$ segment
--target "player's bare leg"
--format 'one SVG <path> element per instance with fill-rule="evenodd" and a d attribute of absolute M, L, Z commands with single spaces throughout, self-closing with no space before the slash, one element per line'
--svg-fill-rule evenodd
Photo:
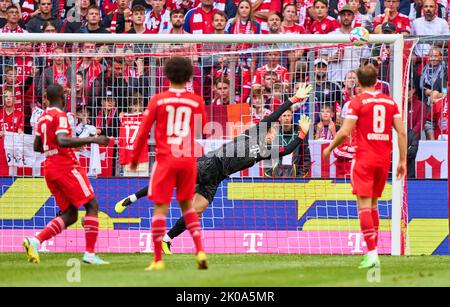
<path fill-rule="evenodd" d="M 160 271 L 165 269 L 164 263 L 162 259 L 162 248 L 161 243 L 166 230 L 166 219 L 168 208 L 168 204 L 164 204 L 154 203 L 154 210 L 152 220 L 152 237 L 154 245 L 154 259 L 150 266 L 144 270 L 156 271 Z"/>
<path fill-rule="evenodd" d="M 59 216 L 50 221 L 47 225 L 39 234 L 34 237 L 24 238 L 22 244 L 27 254 L 28 261 L 36 264 L 40 263 L 39 250 L 39 246 L 44 242 L 52 238 L 62 232 L 63 230 L 76 222 L 78 218 L 78 209 L 73 206 L 69 206 L 68 209 Z"/>
<path fill-rule="evenodd" d="M 180 217 L 175 224 L 164 237 L 162 242 L 163 252 L 166 254 L 172 254 L 171 249 L 171 240 L 180 235 L 186 230 L 185 222 L 184 217 Z M 195 192 L 192 205 L 194 209 L 197 213 L 199 218 L 209 205 L 209 201 L 205 197 Z"/>
<path fill-rule="evenodd" d="M 90 264 L 99 265 L 110 264 L 95 255 L 95 245 L 97 241 L 98 233 L 99 229 L 98 212 L 98 201 L 94 198 L 84 205 L 86 209 L 86 214 L 83 220 L 83 225 L 85 232 L 86 248 L 85 253 L 83 258 L 83 262 Z"/>
<path fill-rule="evenodd" d="M 179 202 L 181 208 L 185 223 L 186 227 L 190 232 L 196 247 L 196 258 L 198 269 L 208 269 L 208 263 L 206 255 L 203 249 L 201 234 L 201 225 L 199 220 L 199 216 L 195 209 L 193 208 L 191 199 L 184 201 Z"/>
<path fill-rule="evenodd" d="M 379 266 L 379 260 L 377 251 L 376 234 L 375 228 L 372 216 L 372 209 L 373 199 L 369 197 L 364 197 L 357 195 L 358 209 L 361 229 L 368 249 L 368 253 L 364 257 L 364 258 L 359 267 L 360 268 L 371 268 L 375 266 Z"/>

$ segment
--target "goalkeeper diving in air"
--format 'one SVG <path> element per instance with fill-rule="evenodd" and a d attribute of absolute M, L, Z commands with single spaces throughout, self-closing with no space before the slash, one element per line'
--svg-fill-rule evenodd
<path fill-rule="evenodd" d="M 280 106 L 272 113 L 257 124 L 246 130 L 231 141 L 226 143 L 219 148 L 204 155 L 197 160 L 197 183 L 193 201 L 193 207 L 200 216 L 212 201 L 221 182 L 226 179 L 232 174 L 246 169 L 251 167 L 262 160 L 268 160 L 288 155 L 292 153 L 303 141 L 307 135 L 311 122 L 310 118 L 306 115 L 302 115 L 299 123 L 300 128 L 297 137 L 284 147 L 272 146 L 275 139 L 275 130 L 272 125 L 276 123 L 281 115 L 295 104 L 309 97 L 312 87 L 312 85 L 302 84 L 294 96 L 290 98 Z M 164 254 L 171 254 L 171 240 L 180 235 L 186 230 L 185 222 L 182 216 L 163 238 L 162 246 Z M 115 206 L 115 211 L 120 214 L 131 204 L 141 198 L 147 195 L 148 191 L 148 185 L 137 192 L 119 201 Z"/>

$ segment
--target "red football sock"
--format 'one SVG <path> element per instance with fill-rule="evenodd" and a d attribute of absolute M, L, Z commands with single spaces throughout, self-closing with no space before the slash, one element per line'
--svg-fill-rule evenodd
<path fill-rule="evenodd" d="M 65 224 L 61 217 L 56 217 L 56 218 L 49 222 L 45 228 L 37 235 L 35 236 L 40 242 L 41 243 L 48 240 L 62 232 L 65 228 Z"/>
<path fill-rule="evenodd" d="M 364 209 L 359 211 L 359 214 L 361 229 L 369 252 L 376 249 L 376 233 L 374 228 L 374 224 L 372 218 L 372 210 L 370 209 Z"/>
<path fill-rule="evenodd" d="M 199 252 L 203 251 L 203 249 L 201 237 L 201 226 L 198 215 L 192 207 L 191 209 L 183 213 L 186 227 L 189 231 L 190 232 L 196 247 L 196 254 Z"/>
<path fill-rule="evenodd" d="M 162 248 L 161 243 L 166 231 L 166 216 L 162 215 L 154 215 L 152 219 L 152 235 L 154 246 L 154 261 L 157 262 L 161 260 L 162 260 Z"/>
<path fill-rule="evenodd" d="M 86 252 L 90 253 L 94 253 L 96 241 L 98 236 L 99 226 L 98 216 L 96 215 L 86 215 L 84 221 L 85 236 L 86 244 Z"/>
<path fill-rule="evenodd" d="M 378 245 L 379 231 L 379 212 L 377 208 L 372 208 L 371 215 L 372 213 L 372 220 L 373 222 L 376 235 L 376 240 L 375 238 L 376 245 Z"/>

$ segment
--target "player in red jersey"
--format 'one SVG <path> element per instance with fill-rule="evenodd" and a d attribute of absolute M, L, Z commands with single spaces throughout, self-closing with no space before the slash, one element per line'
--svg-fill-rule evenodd
<path fill-rule="evenodd" d="M 136 169 L 140 153 L 147 144 L 149 134 L 154 122 L 156 122 L 155 132 L 156 150 L 156 160 L 153 168 L 147 196 L 154 202 L 154 212 L 152 220 L 152 236 L 154 244 L 154 262 L 145 270 L 164 270 L 165 266 L 162 260 L 162 240 L 166 230 L 166 216 L 175 186 L 177 190 L 177 199 L 180 205 L 187 227 L 193 238 L 196 249 L 196 260 L 199 269 L 207 269 L 208 265 L 206 255 L 203 250 L 201 238 L 201 225 L 197 214 L 192 205 L 197 174 L 197 157 L 202 153 L 196 154 L 195 138 L 196 128 L 203 128 L 196 125 L 200 119 L 204 125 L 206 121 L 206 117 L 204 101 L 200 96 L 187 92 L 184 85 L 192 78 L 193 68 L 190 60 L 182 57 L 172 57 L 165 63 L 164 72 L 170 83 L 169 90 L 155 96 L 150 100 L 136 139 L 132 156 L 131 169 Z"/>
<path fill-rule="evenodd" d="M 76 157 L 74 149 L 93 143 L 104 145 L 109 144 L 109 139 L 105 136 L 78 138 L 71 138 L 72 133 L 66 113 L 62 111 L 65 106 L 64 88 L 58 84 L 52 84 L 47 87 L 46 92 L 50 105 L 39 119 L 34 144 L 34 151 L 43 152 L 46 158 L 44 170 L 46 183 L 60 209 L 62 214 L 51 221 L 39 234 L 34 237 L 25 238 L 22 243 L 27 253 L 29 262 L 40 263 L 38 251 L 40 244 L 59 234 L 66 228 L 75 223 L 78 218 L 78 210 L 83 204 L 86 209 L 86 215 L 84 219 L 84 224 L 86 244 L 86 251 L 82 261 L 91 264 L 109 264 L 95 255 L 94 250 L 97 239 L 99 226 L 98 217 L 98 204 L 95 198 L 93 189 L 84 171 Z"/>
<path fill-rule="evenodd" d="M 360 224 L 368 250 L 359 268 L 369 268 L 380 265 L 377 250 L 379 219 L 377 200 L 382 194 L 388 175 L 391 163 L 392 147 L 392 127 L 398 132 L 399 161 L 396 173 L 397 181 L 401 179 L 406 173 L 406 133 L 398 107 L 392 98 L 384 94 L 375 92 L 375 86 L 377 75 L 377 71 L 374 65 L 370 64 L 357 69 L 358 81 L 361 87 L 361 93 L 351 100 L 344 123 L 333 141 L 323 152 L 325 158 L 329 159 L 330 153 L 349 136 L 354 128 L 356 128 L 357 148 L 354 156 L 351 173 L 353 192 L 356 196 L 358 205 Z"/>

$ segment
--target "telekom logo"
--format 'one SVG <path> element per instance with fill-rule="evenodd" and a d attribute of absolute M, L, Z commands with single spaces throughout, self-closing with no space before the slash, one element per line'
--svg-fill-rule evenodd
<path fill-rule="evenodd" d="M 348 236 L 348 246 L 351 247 L 352 247 L 352 249 L 351 253 L 363 253 L 363 247 L 366 246 L 365 242 L 364 242 L 362 233 L 349 233 Z"/>
<path fill-rule="evenodd" d="M 263 243 L 262 241 L 263 239 L 263 233 L 244 233 L 244 239 L 243 246 L 245 247 L 249 247 L 249 249 L 245 252 L 248 253 L 258 253 L 258 251 L 255 247 L 262 247 Z"/>
<path fill-rule="evenodd" d="M 152 234 L 150 233 L 140 233 L 139 244 L 140 247 L 144 247 L 144 251 L 143 249 L 142 253 L 149 253 L 153 252 L 152 245 Z"/>

